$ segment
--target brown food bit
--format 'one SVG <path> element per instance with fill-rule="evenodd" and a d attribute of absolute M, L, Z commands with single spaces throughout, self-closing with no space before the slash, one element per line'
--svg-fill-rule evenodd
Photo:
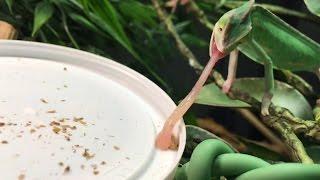
<path fill-rule="evenodd" d="M 70 172 L 71 170 L 70 166 L 66 166 L 64 170 L 64 174 L 66 174 Z"/>
<path fill-rule="evenodd" d="M 128 160 L 130 160 L 130 158 L 128 157 L 125 158 Z"/>
<path fill-rule="evenodd" d="M 25 127 L 30 126 L 31 125 L 31 121 L 30 121 L 26 123 Z"/>
<path fill-rule="evenodd" d="M 92 164 L 91 167 L 95 170 L 99 167 L 95 164 Z"/>
<path fill-rule="evenodd" d="M 40 133 L 38 136 L 38 138 L 39 140 L 42 136 Z"/>
<path fill-rule="evenodd" d="M 104 161 L 103 161 L 99 164 L 104 165 L 107 163 Z"/>
<path fill-rule="evenodd" d="M 59 166 L 63 166 L 64 165 L 63 162 L 59 162 L 59 164 L 58 162 Z"/>
<path fill-rule="evenodd" d="M 76 122 L 78 122 L 84 125 L 88 124 L 85 122 L 83 117 L 78 117 L 80 118 L 74 117 L 73 121 Z"/>
<path fill-rule="evenodd" d="M 34 129 L 30 129 L 30 133 L 32 134 L 33 133 L 37 131 Z"/>
<path fill-rule="evenodd" d="M 54 126 L 52 130 L 57 134 L 61 131 L 61 128 L 60 128 L 56 126 Z"/>
<path fill-rule="evenodd" d="M 85 169 L 85 165 L 82 164 L 80 167 L 82 168 L 80 169 Z"/>
<path fill-rule="evenodd" d="M 85 160 L 88 160 L 94 157 L 95 155 L 96 154 L 91 154 L 89 153 L 89 149 L 85 149 L 84 153 L 81 155 L 87 159 Z"/>
<path fill-rule="evenodd" d="M 38 129 L 46 127 L 45 125 L 40 125 L 35 127 L 37 128 L 35 129 Z"/>
<path fill-rule="evenodd" d="M 115 150 L 119 150 L 121 149 L 117 146 L 113 146 L 113 147 Z"/>
<path fill-rule="evenodd" d="M 74 116 L 73 121 L 77 122 L 85 119 L 82 117 L 75 117 Z"/>
<path fill-rule="evenodd" d="M 172 141 L 171 145 L 169 147 L 170 150 L 178 150 L 179 144 L 179 142 L 177 138 L 173 136 L 171 137 Z"/>
<path fill-rule="evenodd" d="M 41 97 L 40 101 L 46 104 L 49 102 L 44 99 L 42 98 Z"/>
<path fill-rule="evenodd" d="M 6 126 L 5 125 L 5 123 L 4 122 L 0 122 L 0 127 Z"/>
<path fill-rule="evenodd" d="M 100 172 L 96 170 L 94 171 L 93 172 L 94 175 L 98 175 L 99 173 Z"/>
<path fill-rule="evenodd" d="M 52 121 L 50 124 L 50 126 L 60 126 L 60 123 L 55 121 Z"/>
<path fill-rule="evenodd" d="M 20 174 L 18 177 L 18 180 L 24 180 L 25 179 L 25 175 L 24 174 Z"/>
<path fill-rule="evenodd" d="M 67 71 L 67 68 L 65 67 L 62 69 L 65 71 Z"/>
<path fill-rule="evenodd" d="M 21 138 L 23 136 L 21 135 L 17 135 L 18 138 Z"/>
<path fill-rule="evenodd" d="M 69 136 L 64 136 L 67 141 L 70 141 L 71 140 Z"/>
<path fill-rule="evenodd" d="M 64 84 L 64 88 L 67 88 L 69 86 L 65 85 Z"/>
<path fill-rule="evenodd" d="M 54 110 L 48 110 L 47 113 L 56 113 L 56 111 Z"/>
<path fill-rule="evenodd" d="M 65 102 L 67 100 L 64 99 L 62 100 L 61 101 L 61 102 Z"/>
<path fill-rule="evenodd" d="M 3 144 L 8 144 L 8 141 L 4 140 L 0 142 Z"/>

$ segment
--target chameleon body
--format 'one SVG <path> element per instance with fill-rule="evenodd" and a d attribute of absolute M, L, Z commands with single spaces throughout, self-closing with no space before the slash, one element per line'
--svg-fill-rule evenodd
<path fill-rule="evenodd" d="M 320 60 L 319 56 L 320 52 L 320 46 L 315 42 L 304 35 L 287 24 L 279 18 L 267 10 L 259 6 L 253 6 L 250 12 L 250 16 L 252 23 L 252 30 L 248 35 L 248 39 L 244 40 L 242 44 L 239 44 L 238 49 L 247 56 L 251 59 L 257 62 L 264 64 L 263 58 L 256 53 L 253 42 L 249 38 L 253 38 L 264 50 L 271 59 L 273 64 L 273 67 L 281 69 L 285 69 L 295 71 L 308 71 L 313 72 L 317 71 L 320 66 Z"/>
<path fill-rule="evenodd" d="M 273 68 L 284 69 L 294 71 L 304 71 L 315 72 L 320 77 L 319 69 L 320 67 L 320 45 L 307 37 L 295 29 L 267 10 L 260 6 L 254 5 L 254 0 L 250 0 L 241 6 L 226 13 L 219 19 L 215 25 L 211 38 L 209 51 L 210 59 L 197 82 L 193 88 L 168 118 L 162 130 L 157 137 L 156 142 L 156 146 L 160 149 L 168 149 L 172 143 L 172 132 L 175 125 L 179 121 L 195 100 L 215 64 L 226 55 L 230 54 L 229 66 L 228 71 L 228 76 L 223 86 L 223 91 L 227 93 L 229 91 L 236 76 L 237 59 L 239 50 L 251 59 L 264 65 L 265 73 L 265 92 L 262 99 L 261 112 L 263 116 L 269 115 L 269 108 L 272 99 L 274 88 Z"/>
<path fill-rule="evenodd" d="M 305 71 L 314 72 L 319 76 L 320 60 L 318 56 L 320 53 L 320 45 L 315 42 L 298 31 L 269 11 L 257 5 L 254 5 L 254 1 L 249 1 L 243 5 L 224 14 L 215 25 L 212 35 L 211 44 L 216 43 L 217 45 L 217 49 L 223 53 L 227 54 L 235 50 L 239 50 L 251 59 L 265 66 L 265 79 L 266 89 L 265 94 L 262 100 L 262 106 L 261 111 L 262 115 L 268 115 L 269 113 L 268 109 L 270 105 L 273 94 L 274 85 L 273 68 L 295 71 Z M 235 77 L 235 75 L 229 75 L 223 88 L 223 92 L 228 92 Z M 229 62 L 229 73 L 235 74 L 236 68 L 236 63 L 231 61 Z"/>

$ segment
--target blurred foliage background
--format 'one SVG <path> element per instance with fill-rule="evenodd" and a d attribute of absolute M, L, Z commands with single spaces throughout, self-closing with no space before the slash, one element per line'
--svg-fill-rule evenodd
<path fill-rule="evenodd" d="M 157 84 L 169 94 L 175 102 L 181 100 L 189 91 L 196 81 L 198 76 L 193 68 L 189 66 L 187 62 L 178 50 L 174 40 L 165 28 L 164 23 L 160 20 L 150 0 L 0 0 L 0 19 L 8 22 L 15 26 L 19 32 L 18 39 L 43 42 L 76 48 L 110 58 L 132 68 L 146 76 Z M 208 48 L 211 31 L 201 23 L 187 3 L 186 5 L 178 5 L 174 12 L 167 6 L 166 11 L 173 22 L 176 30 L 183 41 L 193 52 L 204 66 L 208 58 Z M 222 132 L 230 131 L 236 135 L 254 140 L 264 140 L 259 132 L 235 112 L 229 109 L 199 105 L 194 105 L 185 117 L 187 124 L 194 124 L 198 118 L 208 118 L 222 124 Z M 257 0 L 256 3 L 261 3 L 291 25 L 295 27 L 314 40 L 320 43 L 319 28 L 320 19 L 310 13 L 302 0 L 262 1 Z M 219 0 L 195 0 L 196 4 L 205 14 L 213 25 L 223 13 L 242 4 L 243 1 Z M 263 67 L 247 59 L 244 55 L 240 55 L 238 77 L 263 77 Z M 314 85 L 315 90 L 319 91 L 319 83 L 314 75 L 306 73 L 297 73 Z M 218 65 L 217 70 L 226 76 L 227 70 L 227 62 L 222 62 Z M 166 1 L 160 1 L 164 7 Z"/>

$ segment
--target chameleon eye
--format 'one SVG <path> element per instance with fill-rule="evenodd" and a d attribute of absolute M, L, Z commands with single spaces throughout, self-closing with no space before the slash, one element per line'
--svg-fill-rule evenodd
<path fill-rule="evenodd" d="M 219 31 L 222 31 L 222 28 L 220 26 Z"/>

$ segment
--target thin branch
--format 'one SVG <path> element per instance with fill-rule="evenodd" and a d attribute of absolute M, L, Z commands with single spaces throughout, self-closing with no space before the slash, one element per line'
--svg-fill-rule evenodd
<path fill-rule="evenodd" d="M 308 155 L 306 152 L 302 142 L 299 139 L 294 132 L 290 125 L 286 123 L 283 119 L 276 117 L 272 118 L 270 118 L 267 120 L 271 122 L 267 123 L 269 124 L 280 133 L 286 144 L 290 150 L 290 154 L 291 158 L 292 159 L 299 162 L 307 164 L 311 164 L 314 162 L 313 161 Z"/>
<path fill-rule="evenodd" d="M 182 55 L 183 55 L 188 59 L 189 65 L 198 71 L 201 71 L 203 68 L 203 66 L 198 62 L 193 54 L 190 50 L 183 42 L 176 31 L 174 27 L 173 23 L 170 18 L 166 12 L 162 10 L 158 1 L 156 0 L 152 0 L 154 6 L 156 10 L 161 21 L 163 21 L 169 33 L 172 35 L 176 42 L 176 44 L 178 48 Z"/>
<path fill-rule="evenodd" d="M 287 150 L 282 141 L 268 128 L 250 111 L 246 109 L 242 108 L 236 108 L 237 112 L 241 113 L 242 116 L 246 117 L 246 120 L 257 129 L 268 139 L 274 144 L 280 148 L 284 153 L 287 153 Z"/>

